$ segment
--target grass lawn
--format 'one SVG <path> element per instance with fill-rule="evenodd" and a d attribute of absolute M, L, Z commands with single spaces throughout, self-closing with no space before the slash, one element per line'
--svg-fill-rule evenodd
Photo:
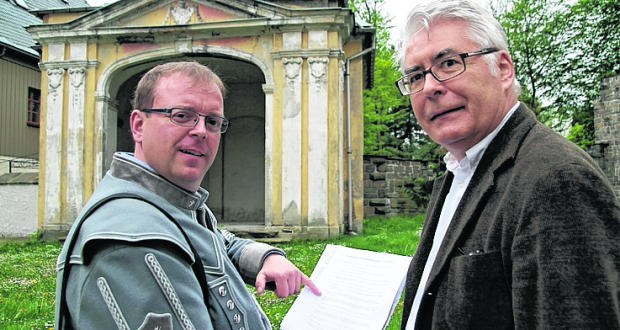
<path fill-rule="evenodd" d="M 0 329 L 51 329 L 53 325 L 54 294 L 55 286 L 55 262 L 61 247 L 61 243 L 49 242 L 41 242 L 33 239 L 25 242 L 11 242 L 0 244 Z M 290 260 L 305 273 L 310 275 L 326 244 L 334 244 L 369 250 L 394 253 L 409 256 L 413 254 L 419 240 L 418 231 L 423 221 L 423 214 L 412 218 L 396 217 L 387 219 L 377 218 L 364 220 L 364 232 L 356 236 L 344 236 L 327 240 L 295 240 L 289 243 L 276 245 L 286 252 Z M 256 297 L 276 330 L 292 304 L 296 296 L 283 299 L 278 298 L 270 291 Z M 396 308 L 388 329 L 399 329 L 402 306 L 402 300 Z M 255 293 L 254 287 L 249 289 Z"/>

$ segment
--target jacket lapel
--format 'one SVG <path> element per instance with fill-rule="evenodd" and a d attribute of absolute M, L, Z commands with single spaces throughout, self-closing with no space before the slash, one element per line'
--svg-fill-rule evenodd
<path fill-rule="evenodd" d="M 425 264 L 431 249 L 434 236 L 443 204 L 450 187 L 453 175 L 449 172 L 435 179 L 433 187 L 433 193 L 428 206 L 426 218 L 423 227 L 420 240 L 408 269 L 405 287 L 405 297 L 403 305 L 403 317 L 400 328 L 405 329 L 411 310 L 414 298 L 424 269 Z"/>
<path fill-rule="evenodd" d="M 521 104 L 485 151 L 464 195 L 459 203 L 440 248 L 427 283 L 426 288 L 430 287 L 444 269 L 452 256 L 459 246 L 459 242 L 468 235 L 470 231 L 475 225 L 474 220 L 478 218 L 488 196 L 494 191 L 495 177 L 502 169 L 503 165 L 514 159 L 519 148 L 528 131 L 535 125 L 536 120 L 532 112 L 525 106 Z M 438 208 L 434 210 L 438 219 L 441 210 L 442 199 Z M 432 235 L 428 235 L 432 245 Z M 446 198 L 443 193 L 441 198 Z"/>

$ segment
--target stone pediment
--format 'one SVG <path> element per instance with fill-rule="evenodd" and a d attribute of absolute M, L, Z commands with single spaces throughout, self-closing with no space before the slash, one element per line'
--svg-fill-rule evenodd
<path fill-rule="evenodd" d="M 166 0 L 155 1 L 151 0 L 121 0 L 88 13 L 66 24 L 70 25 L 72 29 L 79 30 L 109 28 L 127 28 L 173 26 L 223 22 L 235 21 L 240 24 L 243 20 L 272 19 L 284 19 L 288 16 L 294 16 L 293 10 L 266 2 L 218 0 L 203 1 L 191 0 L 178 0 L 174 1 Z"/>
<path fill-rule="evenodd" d="M 62 23 L 34 25 L 28 28 L 33 38 L 41 43 L 56 39 L 66 40 L 76 38 L 119 39 L 150 40 L 154 38 L 161 40 L 170 37 L 170 33 L 182 32 L 189 36 L 199 36 L 203 38 L 218 38 L 247 36 L 268 33 L 273 30 L 280 30 L 287 26 L 286 30 L 295 30 L 300 31 L 311 26 L 320 26 L 320 29 L 338 27 L 347 35 L 354 28 L 349 9 L 339 8 L 312 8 L 290 7 L 265 1 L 230 0 L 121 0 L 103 7 L 97 8 L 74 19 Z"/>
<path fill-rule="evenodd" d="M 149 0 L 135 1 L 125 1 L 121 0 L 92 13 L 85 15 L 73 22 L 76 28 L 120 28 L 189 25 L 196 24 L 243 20 L 261 18 L 262 16 L 243 2 L 235 1 L 200 1 L 182 0 L 172 1 L 168 0 L 156 1 Z"/>

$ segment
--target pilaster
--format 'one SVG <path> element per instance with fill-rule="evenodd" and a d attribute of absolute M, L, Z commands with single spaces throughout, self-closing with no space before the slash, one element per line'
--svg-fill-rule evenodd
<path fill-rule="evenodd" d="M 272 191 L 273 183 L 273 178 L 272 174 L 274 161 L 273 158 L 274 124 L 273 126 L 274 98 L 274 90 L 273 86 L 266 84 L 263 85 L 263 90 L 265 94 L 265 226 L 269 227 L 273 225 L 275 216 L 272 206 L 273 200 L 273 195 Z"/>
<path fill-rule="evenodd" d="M 67 137 L 67 164 L 66 169 L 67 187 L 66 192 L 67 210 L 66 215 L 67 219 L 72 219 L 76 217 L 82 206 L 83 195 L 84 133 L 84 98 L 85 92 L 84 88 L 85 68 L 80 67 L 78 68 L 69 68 L 69 101 L 68 114 Z"/>
<path fill-rule="evenodd" d="M 46 225 L 58 226 L 62 221 L 60 188 L 62 173 L 62 133 L 64 89 L 64 69 L 60 68 L 46 69 L 47 81 L 47 96 L 45 114 L 45 129 L 44 133 L 45 147 L 45 151 L 43 197 L 44 201 L 43 223 Z"/>
<path fill-rule="evenodd" d="M 327 115 L 328 109 L 327 100 L 328 96 L 327 89 L 327 66 L 329 59 L 328 57 L 310 57 L 308 60 L 309 69 L 308 98 L 308 165 L 308 223 L 309 227 L 316 226 L 327 226 L 328 211 L 328 203 L 324 202 L 328 199 L 327 173 L 328 169 L 328 143 L 327 138 L 329 133 L 328 128 Z"/>
<path fill-rule="evenodd" d="M 284 225 L 297 226 L 301 225 L 301 171 L 300 169 L 301 161 L 301 67 L 303 61 L 301 57 L 282 58 L 284 69 L 284 76 L 285 86 L 283 91 L 282 136 L 282 203 L 283 221 Z"/>

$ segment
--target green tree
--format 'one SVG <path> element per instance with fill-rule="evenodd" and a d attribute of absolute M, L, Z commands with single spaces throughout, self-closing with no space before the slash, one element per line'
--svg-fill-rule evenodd
<path fill-rule="evenodd" d="M 568 2 L 555 0 L 515 0 L 505 7 L 509 9 L 498 16 L 506 31 L 518 78 L 524 88 L 520 99 L 531 107 L 541 121 L 564 134 L 574 142 L 584 148 L 593 141 L 594 132 L 593 117 L 593 104 L 598 100 L 601 79 L 612 74 L 620 72 L 618 53 L 620 46 L 620 35 L 617 30 L 620 22 L 620 5 L 617 0 L 581 0 Z"/>
<path fill-rule="evenodd" d="M 436 177 L 444 171 L 444 166 L 440 159 L 446 151 L 428 137 L 416 120 L 410 105 L 409 96 L 402 96 L 393 83 L 401 76 L 395 58 L 395 47 L 389 43 L 389 33 L 391 19 L 383 15 L 380 9 L 384 0 L 350 0 L 349 5 L 359 18 L 373 26 L 376 30 L 376 42 L 374 72 L 374 85 L 372 89 L 364 91 L 364 155 L 377 155 L 426 161 L 427 166 L 433 170 Z M 404 186 L 405 191 L 418 206 L 424 207 L 428 201 L 432 188 L 434 178 L 420 177 L 418 178 L 408 178 Z"/>
<path fill-rule="evenodd" d="M 521 100 L 527 104 L 539 116 L 543 106 L 541 97 L 543 94 L 547 98 L 552 98 L 552 80 L 557 74 L 554 67 L 565 54 L 563 47 L 559 47 L 566 37 L 561 33 L 565 25 L 563 21 L 554 19 L 557 11 L 566 10 L 561 0 L 519 0 L 512 3 L 512 9 L 504 13 L 500 19 L 508 38 L 509 45 L 515 65 L 517 76 L 522 86 Z"/>
<path fill-rule="evenodd" d="M 373 79 L 374 85 L 372 89 L 364 91 L 364 154 L 406 158 L 411 158 L 413 150 L 412 137 L 414 128 L 413 117 L 408 98 L 401 95 L 394 85 L 394 81 L 400 77 L 394 58 L 395 50 L 393 46 L 389 44 L 389 30 L 391 26 L 391 19 L 385 16 L 381 11 L 381 6 L 385 0 L 350 0 L 349 5 L 358 18 L 374 27 L 376 31 L 375 57 Z"/>
<path fill-rule="evenodd" d="M 581 0 L 572 6 L 567 18 L 567 29 L 570 33 L 572 42 L 567 44 L 569 55 L 563 64 L 565 69 L 564 78 L 570 88 L 565 90 L 562 101 L 569 100 L 577 100 L 569 104 L 569 109 L 573 110 L 572 123 L 567 137 L 583 148 L 594 142 L 593 106 L 600 96 L 600 83 L 603 78 L 620 73 L 620 34 L 617 29 L 620 24 L 620 3 L 616 0 Z"/>

